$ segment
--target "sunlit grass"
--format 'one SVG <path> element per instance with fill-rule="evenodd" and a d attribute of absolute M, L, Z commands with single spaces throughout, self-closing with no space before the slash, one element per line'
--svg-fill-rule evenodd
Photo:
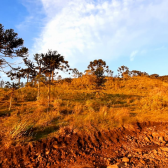
<path fill-rule="evenodd" d="M 93 133 L 94 131 L 101 130 L 111 129 L 137 122 L 152 121 L 168 121 L 168 84 L 159 80 L 146 77 L 137 77 L 125 79 L 108 78 L 103 88 L 96 88 L 94 78 L 85 76 L 84 79 L 76 79 L 71 83 L 68 82 L 51 85 L 51 97 L 50 108 L 47 107 L 47 88 L 44 84 L 41 88 L 41 94 L 39 99 L 37 101 L 37 87 L 31 87 L 29 86 L 16 90 L 14 94 L 11 111 L 8 110 L 9 102 L 9 90 L 0 88 L 0 120 L 1 118 L 0 127 L 0 132 L 2 139 L 0 143 L 8 146 L 12 144 L 36 140 L 47 137 L 56 136 L 60 134 L 65 127 L 83 132 Z"/>

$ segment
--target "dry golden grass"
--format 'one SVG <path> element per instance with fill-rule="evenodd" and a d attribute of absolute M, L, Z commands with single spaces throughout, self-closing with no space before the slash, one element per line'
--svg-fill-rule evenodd
<path fill-rule="evenodd" d="M 36 101 L 37 91 L 37 87 L 31 87 L 29 86 L 15 91 L 11 111 L 8 111 L 9 101 L 9 90 L 0 88 L 0 137 L 4 137 L 0 141 L 1 144 L 8 146 L 14 143 L 19 143 L 37 140 L 46 137 L 55 136 L 64 131 L 65 127 L 73 130 L 84 131 L 90 133 L 99 130 L 114 129 L 112 128 L 127 125 L 139 121 L 139 122 L 148 121 L 168 121 L 168 84 L 157 79 L 151 79 L 147 77 L 137 77 L 122 79 L 112 78 L 108 78 L 103 88 L 96 88 L 94 76 L 85 75 L 83 78 L 74 79 L 71 84 L 67 82 L 56 84 L 51 86 L 51 105 L 49 110 L 47 107 L 47 88 L 45 85 L 41 87 L 41 92 L 40 99 Z"/>

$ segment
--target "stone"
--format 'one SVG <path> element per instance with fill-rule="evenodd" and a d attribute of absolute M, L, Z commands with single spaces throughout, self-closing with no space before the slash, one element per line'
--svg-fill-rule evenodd
<path fill-rule="evenodd" d="M 147 137 L 143 138 L 148 142 L 150 142 L 150 139 Z"/>
<path fill-rule="evenodd" d="M 154 141 L 152 142 L 160 146 L 160 142 L 156 141 Z"/>
<path fill-rule="evenodd" d="M 153 152 L 155 154 L 157 154 L 157 150 L 154 149 Z"/>
<path fill-rule="evenodd" d="M 48 155 L 49 153 L 49 151 L 46 151 L 45 154 Z"/>
<path fill-rule="evenodd" d="M 165 141 L 168 141 L 168 135 L 166 133 L 164 137 Z"/>
<path fill-rule="evenodd" d="M 163 151 L 168 152 L 168 147 L 161 147 L 159 148 Z"/>
<path fill-rule="evenodd" d="M 133 155 L 129 154 L 128 153 L 128 157 L 131 157 Z"/>
<path fill-rule="evenodd" d="M 143 158 L 147 158 L 148 156 L 148 154 L 143 154 Z"/>
<path fill-rule="evenodd" d="M 53 145 L 53 148 L 57 149 L 58 147 L 59 149 L 58 145 Z"/>
<path fill-rule="evenodd" d="M 145 165 L 145 161 L 142 159 L 140 159 L 140 163 L 144 165 Z"/>
<path fill-rule="evenodd" d="M 118 165 L 114 164 L 116 165 L 110 165 L 106 167 L 108 168 L 118 168 Z"/>
<path fill-rule="evenodd" d="M 152 133 L 153 138 L 158 138 L 159 134 L 155 132 Z"/>
<path fill-rule="evenodd" d="M 125 157 L 124 158 L 123 156 L 122 161 L 126 163 L 129 162 L 129 158 Z"/>
<path fill-rule="evenodd" d="M 164 142 L 163 137 L 159 137 L 159 141 L 163 143 Z"/>

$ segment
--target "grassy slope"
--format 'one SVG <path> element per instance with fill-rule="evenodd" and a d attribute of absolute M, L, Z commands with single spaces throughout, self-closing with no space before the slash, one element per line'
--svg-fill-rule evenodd
<path fill-rule="evenodd" d="M 168 121 L 168 84 L 159 80 L 146 77 L 136 77 L 122 80 L 109 78 L 102 89 L 96 89 L 95 86 L 94 77 L 86 77 L 86 76 L 81 79 L 74 79 L 71 85 L 65 82 L 61 84 L 56 84 L 51 87 L 51 107 L 49 113 L 47 110 L 47 89 L 44 85 L 41 89 L 41 96 L 39 101 L 36 101 L 37 89 L 36 87 L 27 87 L 17 90 L 13 99 L 12 111 L 8 112 L 10 90 L 0 89 L 0 134 L 1 144 L 8 146 L 12 143 L 18 143 L 28 141 L 37 140 L 41 138 L 55 136 L 62 132 L 66 126 L 77 131 L 84 131 L 88 133 L 91 133 L 98 130 L 110 129 L 138 121 L 140 122 L 145 121 Z"/>

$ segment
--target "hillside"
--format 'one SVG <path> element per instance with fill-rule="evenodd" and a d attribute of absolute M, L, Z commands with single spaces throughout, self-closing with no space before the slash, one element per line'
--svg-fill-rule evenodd
<path fill-rule="evenodd" d="M 165 82 L 159 79 L 153 79 L 146 76 L 142 76 L 123 78 L 117 78 L 107 77 L 103 86 L 97 87 L 93 75 L 84 75 L 83 77 L 75 78 L 70 81 L 54 81 L 51 86 L 50 91 L 50 105 L 48 108 L 48 102 L 47 93 L 48 87 L 41 83 L 41 92 L 40 97 L 37 101 L 37 93 L 38 89 L 37 84 L 29 84 L 22 88 L 15 90 L 13 97 L 11 111 L 8 110 L 10 99 L 11 89 L 5 88 L 1 88 L 0 97 L 1 101 L 0 106 L 0 136 L 1 148 L 4 150 L 11 151 L 14 147 L 16 151 L 25 148 L 24 151 L 31 144 L 36 148 L 36 146 L 48 143 L 53 144 L 56 140 L 62 154 L 58 157 L 62 157 L 63 153 L 70 148 L 73 149 L 73 145 L 79 145 L 76 150 L 78 151 L 75 155 L 75 158 L 78 158 L 78 153 L 79 152 L 79 165 L 83 164 L 81 154 L 85 159 L 88 157 L 87 148 L 92 154 L 92 156 L 100 158 L 100 150 L 104 156 L 110 148 L 111 151 L 111 145 L 116 147 L 119 142 L 117 150 L 122 147 L 122 152 L 112 156 L 113 152 L 108 154 L 111 159 L 108 164 L 117 163 L 117 157 L 119 159 L 129 155 L 126 146 L 131 150 L 133 149 L 129 145 L 128 137 L 133 135 L 133 146 L 142 149 L 143 152 L 147 145 L 153 149 L 158 148 L 160 151 L 162 146 L 166 146 L 168 140 L 164 139 L 165 142 L 161 144 L 157 138 L 162 137 L 160 134 L 156 137 L 149 138 L 150 130 L 145 125 L 146 134 L 139 124 L 137 129 L 137 123 L 149 123 L 148 125 L 158 133 L 163 128 L 167 132 L 166 122 L 168 121 L 168 91 L 168 83 Z M 65 163 L 63 157 L 58 165 L 65 165 L 66 160 L 73 154 L 71 153 L 65 154 Z M 89 159 L 87 162 L 94 166 L 94 159 Z M 108 161 L 101 161 L 103 166 L 107 165 Z M 115 132 L 114 137 L 119 136 L 116 140 L 113 141 L 113 131 Z M 96 161 L 95 163 L 100 167 L 101 163 Z M 80 152 L 81 151 L 85 152 L 84 157 Z M 121 134 L 114 130 L 121 130 Z M 84 138 L 84 142 L 78 142 Z M 76 164 L 78 159 L 73 160 Z M 152 163 L 150 160 L 145 163 Z M 152 165 L 161 164 L 158 162 Z M 125 148 L 121 146 L 125 143 Z M 32 147 L 31 147 L 29 155 L 32 151 Z M 19 151 L 15 153 L 17 157 Z M 134 165 L 134 160 L 130 164 Z M 41 156 L 42 158 L 46 158 L 46 156 Z M 32 163 L 38 163 L 32 160 Z M 75 142 L 70 145 L 71 141 Z M 1 160 L 2 165 L 5 163 Z M 85 147 L 87 143 L 89 147 Z M 40 146 L 39 150 L 43 150 Z M 155 128 L 158 124 L 160 126 Z M 75 135 L 77 138 L 73 139 Z M 135 163 L 137 164 L 139 158 Z M 58 139 L 62 136 L 61 140 Z M 164 138 L 168 137 L 164 135 Z M 47 142 L 45 142 L 47 137 Z"/>

